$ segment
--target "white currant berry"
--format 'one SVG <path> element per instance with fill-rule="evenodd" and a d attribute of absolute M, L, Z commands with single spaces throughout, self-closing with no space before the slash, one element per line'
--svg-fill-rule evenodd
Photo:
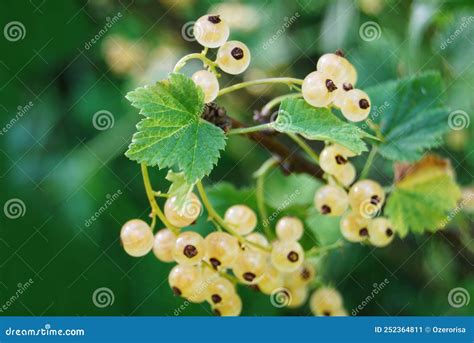
<path fill-rule="evenodd" d="M 248 234 L 253 231 L 256 226 L 257 222 L 257 218 L 255 213 L 252 209 L 245 205 L 235 205 L 227 209 L 225 213 L 224 219 L 226 223 L 230 225 L 238 234 L 243 235 Z"/>
<path fill-rule="evenodd" d="M 344 83 L 349 84 L 355 85 L 357 78 L 357 74 L 355 69 L 350 62 L 339 54 L 327 53 L 320 57 L 317 63 L 317 70 L 325 73 L 332 78 L 335 83 L 342 86 Z"/>
<path fill-rule="evenodd" d="M 333 100 L 335 96 L 337 87 L 331 78 L 327 75 L 318 71 L 314 71 L 306 76 L 303 81 L 302 88 L 302 94 L 307 103 L 315 107 L 325 107 L 329 105 Z"/>
<path fill-rule="evenodd" d="M 196 268 L 200 270 L 201 276 L 196 282 L 196 284 L 192 287 L 192 291 L 186 297 L 188 300 L 194 303 L 201 303 L 205 301 L 209 298 L 209 285 L 220 276 L 216 273 L 212 274 L 207 273 L 212 270 L 204 266 L 196 266 Z"/>
<path fill-rule="evenodd" d="M 345 239 L 351 242 L 361 242 L 367 240 L 369 236 L 368 226 L 370 220 L 361 216 L 361 215 L 355 212 L 349 212 L 341 219 L 340 224 L 340 228 L 341 232 Z"/>
<path fill-rule="evenodd" d="M 245 236 L 246 241 L 251 242 L 249 243 L 245 243 L 245 248 L 254 249 L 260 249 L 254 245 L 250 244 L 253 243 L 260 245 L 258 246 L 265 247 L 270 247 L 270 245 L 268 241 L 265 236 L 258 232 L 253 232 Z"/>
<path fill-rule="evenodd" d="M 194 193 L 187 194 L 187 196 L 183 206 L 180 209 L 177 205 L 179 199 L 175 196 L 167 199 L 165 203 L 164 209 L 164 213 L 169 222 L 173 225 L 179 227 L 185 227 L 190 225 L 197 219 L 201 212 L 202 206 L 200 201 Z"/>
<path fill-rule="evenodd" d="M 169 284 L 174 294 L 177 295 L 182 296 L 186 298 L 192 296 L 196 286 L 199 285 L 202 280 L 202 274 L 200 268 L 196 266 L 178 264 L 172 268 L 168 277 Z"/>
<path fill-rule="evenodd" d="M 139 219 L 134 219 L 129 221 L 128 221 L 123 225 L 121 229 L 120 236 L 123 247 L 127 254 L 134 257 L 140 257 L 145 255 L 150 252 L 153 246 L 154 237 L 151 229 L 149 225 L 145 222 Z"/>
<path fill-rule="evenodd" d="M 288 307 L 291 308 L 296 308 L 302 306 L 306 301 L 308 297 L 308 288 L 305 286 L 298 286 L 300 287 L 296 287 L 290 288 L 288 289 L 290 302 L 289 300 Z"/>
<path fill-rule="evenodd" d="M 173 252 L 173 256 L 176 262 L 187 265 L 193 265 L 197 264 L 201 261 L 205 254 L 204 241 L 203 237 L 197 233 L 192 231 L 182 232 L 177 238 Z"/>
<path fill-rule="evenodd" d="M 376 182 L 371 180 L 365 179 L 357 182 L 350 188 L 349 195 L 349 202 L 351 207 L 354 212 L 358 213 L 362 216 L 368 218 L 375 217 L 380 210 L 385 200 L 385 193 L 383 189 L 380 184 Z"/>
<path fill-rule="evenodd" d="M 335 313 L 339 313 L 343 305 L 342 298 L 338 291 L 332 288 L 328 287 L 322 287 L 313 293 L 310 299 L 310 308 L 313 314 L 317 316 L 333 316 Z"/>
<path fill-rule="evenodd" d="M 219 88 L 219 84 L 217 78 L 215 74 L 207 70 L 201 70 L 196 72 L 192 75 L 192 79 L 197 86 L 201 88 L 204 94 L 204 101 L 207 103 L 215 100 L 218 94 Z"/>
<path fill-rule="evenodd" d="M 242 282 L 246 284 L 256 284 L 265 271 L 266 267 L 267 255 L 259 251 L 247 249 L 248 250 L 240 251 L 234 263 L 233 267 L 233 271 L 236 277 Z"/>
<path fill-rule="evenodd" d="M 353 85 L 349 83 L 344 83 L 334 92 L 336 93 L 333 101 L 333 105 L 339 108 L 342 106 L 343 102 L 345 99 L 346 94 L 349 90 L 353 89 Z"/>
<path fill-rule="evenodd" d="M 271 254 L 271 261 L 274 267 L 281 272 L 292 272 L 298 269 L 302 264 L 304 260 L 304 253 L 303 249 L 299 243 L 294 241 L 292 242 L 286 242 L 278 241 L 274 243 L 273 248 Z"/>
<path fill-rule="evenodd" d="M 227 279 L 223 277 L 219 277 L 212 282 L 209 286 L 208 295 L 208 302 L 212 305 L 216 305 L 220 303 L 224 303 L 228 301 L 236 293 L 235 288 L 233 284 Z"/>
<path fill-rule="evenodd" d="M 206 237 L 204 241 L 205 245 L 205 255 L 207 259 L 214 269 L 223 268 L 230 268 L 235 260 L 239 252 L 239 244 L 237 239 L 229 234 L 224 232 L 212 232 Z"/>
<path fill-rule="evenodd" d="M 356 155 L 353 152 L 346 148 L 340 145 L 336 144 L 331 145 L 327 146 L 321 151 L 320 156 L 320 165 L 323 170 L 327 173 L 332 175 L 340 172 L 343 168 L 348 162 L 348 158 Z"/>
<path fill-rule="evenodd" d="M 276 225 L 276 232 L 277 236 L 280 241 L 298 241 L 302 237 L 304 229 L 303 224 L 301 220 L 295 217 L 286 216 L 281 218 Z"/>
<path fill-rule="evenodd" d="M 284 278 L 282 274 L 275 268 L 271 265 L 267 265 L 266 269 L 264 273 L 258 282 L 257 286 L 260 291 L 265 294 L 270 295 L 276 290 L 282 288 L 284 285 Z"/>
<path fill-rule="evenodd" d="M 305 261 L 302 266 L 295 271 L 291 273 L 286 274 L 284 279 L 285 281 L 285 286 L 292 288 L 296 288 L 301 287 L 307 285 L 315 278 L 316 272 L 314 267 L 310 262 Z"/>
<path fill-rule="evenodd" d="M 319 210 L 321 214 L 331 216 L 339 216 L 343 214 L 347 209 L 349 204 L 347 192 L 342 188 L 338 186 L 334 185 L 325 185 L 317 190 L 314 199 L 315 208 Z"/>
<path fill-rule="evenodd" d="M 250 52 L 248 48 L 244 43 L 237 41 L 228 41 L 219 48 L 217 55 L 216 61 L 220 69 L 229 74 L 235 75 L 244 72 L 250 64 L 251 57 Z"/>
<path fill-rule="evenodd" d="M 170 230 L 165 228 L 157 232 L 154 239 L 153 252 L 156 257 L 161 261 L 166 262 L 174 262 L 173 252 L 175 245 L 177 236 Z"/>
<path fill-rule="evenodd" d="M 219 15 L 205 15 L 201 17 L 195 22 L 194 27 L 194 36 L 200 45 L 210 48 L 216 48 L 224 44 L 227 40 L 230 32 L 229 28 L 227 24 Z"/>
<path fill-rule="evenodd" d="M 339 317 L 344 316 L 348 316 L 348 314 L 346 310 L 342 307 L 337 309 L 332 312 L 331 316 Z"/>
<path fill-rule="evenodd" d="M 216 315 L 219 316 L 239 316 L 242 310 L 242 302 L 240 297 L 236 294 L 234 294 L 228 299 L 227 300 L 213 306 L 213 310 Z"/>
<path fill-rule="evenodd" d="M 353 89 L 346 92 L 340 105 L 341 111 L 345 118 L 349 120 L 354 122 L 358 122 L 366 119 L 370 112 L 370 100 L 368 96 L 364 91 L 357 89 Z"/>
<path fill-rule="evenodd" d="M 370 221 L 368 226 L 369 236 L 369 240 L 371 244 L 377 247 L 385 247 L 393 241 L 395 232 L 392 223 L 386 218 L 382 217 L 378 217 Z"/>
<path fill-rule="evenodd" d="M 339 183 L 340 183 L 346 187 L 349 187 L 354 181 L 356 177 L 356 170 L 353 164 L 349 162 L 348 162 L 336 170 L 333 175 Z"/>

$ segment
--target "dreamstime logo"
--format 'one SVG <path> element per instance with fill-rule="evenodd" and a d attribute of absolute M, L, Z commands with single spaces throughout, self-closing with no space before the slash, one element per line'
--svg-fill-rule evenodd
<path fill-rule="evenodd" d="M 93 115 L 92 122 L 95 129 L 102 131 L 107 130 L 113 127 L 114 125 L 114 117 L 112 113 L 106 110 L 100 110 Z"/>
<path fill-rule="evenodd" d="M 285 307 L 291 304 L 292 298 L 291 294 L 289 290 L 285 288 L 277 288 L 271 293 L 270 297 L 270 301 L 273 307 L 280 308 Z"/>
<path fill-rule="evenodd" d="M 353 308 L 351 312 L 352 316 L 355 316 L 359 314 L 359 312 L 363 310 L 369 303 L 373 301 L 378 294 L 391 282 L 386 278 L 379 283 L 373 283 L 373 287 L 370 294 L 366 296 L 366 298 L 362 300 L 362 301 L 357 307 Z"/>
<path fill-rule="evenodd" d="M 456 287 L 456 288 L 451 289 L 449 293 L 448 294 L 448 303 L 449 303 L 451 307 L 458 308 L 469 305 L 470 299 L 470 295 L 468 291 L 464 288 L 460 287 Z"/>
<path fill-rule="evenodd" d="M 26 34 L 26 29 L 22 22 L 16 21 L 12 21 L 8 23 L 7 23 L 4 28 L 4 36 L 8 41 L 12 42 L 16 42 L 25 38 Z"/>
<path fill-rule="evenodd" d="M 102 287 L 97 289 L 93 292 L 92 299 L 92 301 L 95 306 L 99 308 L 103 308 L 114 305 L 113 304 L 115 299 L 114 294 L 112 290 L 106 287 Z"/>
<path fill-rule="evenodd" d="M 451 129 L 458 131 L 466 128 L 469 127 L 470 123 L 470 119 L 468 114 L 464 111 L 460 110 L 455 110 L 449 114 L 448 120 L 448 124 Z"/>
<path fill-rule="evenodd" d="M 196 198 L 192 197 L 188 197 L 185 201 L 180 211 L 180 212 L 184 217 L 189 218 L 197 218 L 202 212 L 202 207 L 200 201 Z"/>
<path fill-rule="evenodd" d="M 453 33 L 445 40 L 441 43 L 440 47 L 443 51 L 445 49 L 459 37 L 463 32 L 474 20 L 474 16 L 470 16 L 468 17 L 463 17 L 461 23 Z"/>
<path fill-rule="evenodd" d="M 286 31 L 288 29 L 295 23 L 300 16 L 299 12 L 295 12 L 291 17 L 284 17 L 284 22 L 281 26 L 275 33 L 272 37 L 265 42 L 264 42 L 263 46 L 262 46 L 264 50 L 268 49 L 271 45 L 281 37 Z"/>
<path fill-rule="evenodd" d="M 187 42 L 192 42 L 196 41 L 196 34 L 200 32 L 197 31 L 198 28 L 195 27 L 195 21 L 189 21 L 182 26 L 181 30 L 181 34 L 184 40 L 189 41 Z"/>
<path fill-rule="evenodd" d="M 278 131 L 285 131 L 290 127 L 292 123 L 292 119 L 291 115 L 287 112 L 283 110 L 280 110 L 273 112 L 270 117 L 270 122 L 273 123 L 273 127 Z"/>
<path fill-rule="evenodd" d="M 381 208 L 378 204 L 374 204 L 374 201 L 371 199 L 366 199 L 360 204 L 359 211 L 362 217 L 366 218 L 367 219 L 373 218 L 379 214 Z"/>
<path fill-rule="evenodd" d="M 16 198 L 15 198 L 8 200 L 4 205 L 4 213 L 7 218 L 12 219 L 16 219 L 25 215 L 26 211 L 26 206 L 24 202 L 20 199 Z"/>
<path fill-rule="evenodd" d="M 370 42 L 379 39 L 381 36 L 382 31 L 380 25 L 376 22 L 372 21 L 368 21 L 363 23 L 360 27 L 359 31 L 359 35 L 361 39 L 367 42 Z"/>

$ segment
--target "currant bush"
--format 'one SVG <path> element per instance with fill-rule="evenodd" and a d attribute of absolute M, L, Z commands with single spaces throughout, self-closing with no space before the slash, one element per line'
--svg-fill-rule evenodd
<path fill-rule="evenodd" d="M 345 241 L 383 248 L 403 235 L 404 222 L 393 219 L 393 206 L 389 204 L 394 187 L 386 187 L 367 177 L 377 150 L 373 148 L 366 160 L 364 168 L 358 172 L 356 157 L 367 151 L 366 141 L 383 141 L 382 130 L 368 117 L 372 109 L 371 99 L 365 91 L 356 88 L 357 70 L 341 51 L 321 55 L 315 69 L 302 79 L 286 77 L 250 80 L 221 89 L 219 85 L 220 71 L 234 76 L 245 72 L 251 61 L 251 52 L 243 42 L 229 39 L 230 30 L 224 19 L 216 13 L 199 17 L 194 26 L 196 41 L 204 47 L 204 51 L 185 56 L 178 62 L 168 80 L 160 82 L 154 87 L 142 87 L 126 96 L 147 118 L 139 125 L 126 156 L 141 163 L 146 193 L 151 207 L 151 225 L 137 218 L 126 222 L 119 233 L 125 253 L 135 257 L 144 256 L 152 250 L 158 261 L 176 263 L 167 277 L 173 293 L 195 303 L 207 302 L 214 313 L 221 316 L 235 316 L 241 314 L 244 305 L 239 295 L 240 287 L 251 287 L 290 308 L 299 307 L 308 302 L 311 312 L 317 316 L 347 316 L 342 297 L 337 290 L 325 284 L 320 271 L 325 256 L 330 250 L 342 247 Z M 274 155 L 255 172 L 256 191 L 241 197 L 231 192 L 226 201 L 220 201 L 217 211 L 201 180 L 210 173 L 225 145 L 225 138 L 235 134 L 246 135 L 268 148 Z M 281 83 L 289 86 L 294 92 L 271 100 L 254 116 L 259 125 L 246 127 L 229 118 L 224 108 L 213 102 L 223 95 L 245 87 Z M 321 184 L 313 195 L 313 206 L 270 206 L 265 194 L 265 177 L 271 169 L 279 167 L 286 173 L 304 172 L 317 178 Z M 324 216 L 337 217 L 341 239 L 325 246 L 314 244 L 313 233 L 306 227 L 311 214 L 319 220 Z M 147 167 L 152 165 L 170 169 L 167 179 L 171 182 L 168 192 L 157 192 L 152 188 Z M 307 155 L 308 160 L 292 152 L 282 143 L 274 143 L 273 138 L 277 132 L 285 134 Z M 401 185 L 408 188 L 422 178 L 417 174 L 422 165 L 412 170 L 402 167 L 395 170 L 397 182 L 414 174 L 413 180 Z M 199 59 L 205 66 L 189 78 L 180 71 L 190 59 Z M 305 140 L 322 140 L 325 146 L 318 154 Z M 440 172 L 439 163 L 431 163 L 432 175 L 452 176 L 444 169 Z M 373 136 L 351 123 L 364 120 L 373 132 Z M 209 48 L 218 48 L 214 62 L 207 55 Z M 277 104 L 281 108 L 271 120 L 267 116 Z M 165 226 L 153 236 L 153 232 L 158 221 Z M 194 229 L 196 223 L 207 226 L 207 231 Z M 446 202 L 453 204 L 454 195 Z M 204 209 L 207 217 L 199 217 Z"/>

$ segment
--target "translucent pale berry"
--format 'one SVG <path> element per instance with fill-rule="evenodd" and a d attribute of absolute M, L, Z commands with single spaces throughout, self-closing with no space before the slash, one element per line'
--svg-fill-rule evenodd
<path fill-rule="evenodd" d="M 348 158 L 355 155 L 353 152 L 342 146 L 337 144 L 333 144 L 325 147 L 321 152 L 320 157 L 320 166 L 326 173 L 331 174 L 335 174 L 341 171 L 348 162 Z"/>
<path fill-rule="evenodd" d="M 265 271 L 267 258 L 265 254 L 259 251 L 247 249 L 248 250 L 240 251 L 234 263 L 233 267 L 233 271 L 236 277 L 242 282 L 246 284 L 254 284 L 258 283 L 259 279 Z"/>
<path fill-rule="evenodd" d="M 282 274 L 275 268 L 271 265 L 267 265 L 266 269 L 264 273 L 257 284 L 260 291 L 265 294 L 271 295 L 274 291 L 283 287 L 284 285 L 284 279 Z"/>
<path fill-rule="evenodd" d="M 194 36 L 198 42 L 202 45 L 206 47 L 212 48 L 216 48 L 222 45 L 227 41 L 229 34 L 229 28 L 226 22 L 218 15 L 211 15 L 213 14 L 200 17 L 194 24 Z"/>
<path fill-rule="evenodd" d="M 214 313 L 218 316 L 236 316 L 240 315 L 242 308 L 242 302 L 240 297 L 236 294 L 234 294 L 228 299 L 224 302 L 214 305 L 213 309 Z"/>
<path fill-rule="evenodd" d="M 166 200 L 164 208 L 164 212 L 166 217 L 171 224 L 178 227 L 185 227 L 190 225 L 197 219 L 201 212 L 202 206 L 200 201 L 194 193 L 190 193 L 185 200 L 184 205 L 180 208 L 176 205 L 178 205 L 178 198 L 174 196 Z"/>
<path fill-rule="evenodd" d="M 367 218 L 371 218 L 377 215 L 381 208 L 385 200 L 385 193 L 383 189 L 380 184 L 374 181 L 366 179 L 367 180 L 361 180 L 355 183 L 351 188 L 349 192 L 349 202 L 351 207 L 354 212 L 358 213 L 362 216 Z"/>
<path fill-rule="evenodd" d="M 368 226 L 370 220 L 354 212 L 349 212 L 341 219 L 340 224 L 340 228 L 341 232 L 345 239 L 351 242 L 361 242 L 367 239 L 369 235 Z"/>
<path fill-rule="evenodd" d="M 302 264 L 304 260 L 304 252 L 301 246 L 298 242 L 291 242 L 279 241 L 274 243 L 273 248 L 271 254 L 271 261 L 274 267 L 281 272 L 292 272 L 298 269 Z"/>
<path fill-rule="evenodd" d="M 212 267 L 216 269 L 221 268 L 227 268 L 231 267 L 239 252 L 239 247 L 238 240 L 234 237 L 224 232 L 211 232 L 205 239 L 205 254 L 206 258 L 212 266 Z"/>
<path fill-rule="evenodd" d="M 346 92 L 340 107 L 341 111 L 345 118 L 349 120 L 354 122 L 358 122 L 366 119 L 370 112 L 370 100 L 367 94 L 361 90 L 357 89 L 353 89 Z"/>
<path fill-rule="evenodd" d="M 201 235 L 195 232 L 191 231 L 181 233 L 177 238 L 173 252 L 173 256 L 176 261 L 181 264 L 194 265 L 200 262 L 204 256 L 205 252 L 204 244 L 204 240 Z"/>
<path fill-rule="evenodd" d="M 350 186 L 354 181 L 356 177 L 356 170 L 353 164 L 349 162 L 345 163 L 342 167 L 337 169 L 333 175 L 337 180 L 339 182 L 346 187 Z"/>
<path fill-rule="evenodd" d="M 304 229 L 303 224 L 301 220 L 295 217 L 286 216 L 281 218 L 276 225 L 276 232 L 277 236 L 280 241 L 298 241 L 302 237 Z"/>
<path fill-rule="evenodd" d="M 331 77 L 325 74 L 318 71 L 314 71 L 306 76 L 303 82 L 302 87 L 302 94 L 307 103 L 315 107 L 325 107 L 329 105 L 333 100 L 336 94 L 335 92 L 337 88 Z"/>
<path fill-rule="evenodd" d="M 320 212 L 321 214 L 331 216 L 340 216 L 345 212 L 349 205 L 348 196 L 346 192 L 343 188 L 335 185 L 325 185 L 317 190 L 314 200 L 315 206 Z"/>
<path fill-rule="evenodd" d="M 377 247 L 385 247 L 393 241 L 395 233 L 392 223 L 386 218 L 382 217 L 378 217 L 370 221 L 368 226 L 369 236 L 369 240 L 371 244 Z"/>
<path fill-rule="evenodd" d="M 170 262 L 174 261 L 173 252 L 176 241 L 176 235 L 170 230 L 165 228 L 157 232 L 154 239 L 153 252 L 156 257 L 160 260 L 164 262 Z"/>
<path fill-rule="evenodd" d="M 151 229 L 147 223 L 138 219 L 134 219 L 127 222 L 123 225 L 121 229 L 120 236 L 123 247 L 127 254 L 134 257 L 139 257 L 145 255 L 152 250 L 154 240 L 153 233 Z"/>
<path fill-rule="evenodd" d="M 299 307 L 303 305 L 306 301 L 308 297 L 308 288 L 305 286 L 302 286 L 298 287 L 290 288 L 288 289 L 290 296 L 290 300 L 288 304 L 288 307 L 293 308 Z"/>
<path fill-rule="evenodd" d="M 305 261 L 302 266 L 295 271 L 291 273 L 285 274 L 285 286 L 292 288 L 296 288 L 307 285 L 314 279 L 316 272 L 314 267 L 310 262 Z"/>
<path fill-rule="evenodd" d="M 342 106 L 343 102 L 345 99 L 346 94 L 349 90 L 353 89 L 353 85 L 349 83 L 344 83 L 334 92 L 336 93 L 333 101 L 333 105 L 339 108 Z"/>
<path fill-rule="evenodd" d="M 248 235 L 245 236 L 246 241 L 250 242 L 252 243 L 245 243 L 245 247 L 251 249 L 260 249 L 254 245 L 250 244 L 253 243 L 260 245 L 258 246 L 265 247 L 269 247 L 270 245 L 268 241 L 265 236 L 260 233 L 256 232 L 253 232 Z"/>
<path fill-rule="evenodd" d="M 341 296 L 338 291 L 332 288 L 328 287 L 322 287 L 313 293 L 310 299 L 310 308 L 313 314 L 317 316 L 332 316 L 336 313 L 339 313 L 343 305 Z"/>
<path fill-rule="evenodd" d="M 345 58 L 336 54 L 330 53 L 321 56 L 317 63 L 317 70 L 326 74 L 333 78 L 334 82 L 338 85 L 342 85 L 345 83 L 355 85 L 357 78 L 357 74 L 355 69 L 349 61 Z"/>
<path fill-rule="evenodd" d="M 229 74 L 235 75 L 244 72 L 247 68 L 249 66 L 251 57 L 250 52 L 248 48 L 244 43 L 237 41 L 229 41 L 222 45 L 219 49 L 217 53 L 217 57 L 216 61 L 220 69 Z"/>
<path fill-rule="evenodd" d="M 255 213 L 252 209 L 245 205 L 234 205 L 228 209 L 225 213 L 224 219 L 226 223 L 230 225 L 235 231 L 241 235 L 246 235 L 253 231 L 257 223 L 257 218 Z"/>
<path fill-rule="evenodd" d="M 228 302 L 235 293 L 235 288 L 233 284 L 227 279 L 223 277 L 219 277 L 210 284 L 209 285 L 208 298 L 208 302 L 213 305 Z"/>
<path fill-rule="evenodd" d="M 192 75 L 192 79 L 197 86 L 201 88 L 204 93 L 205 98 L 203 99 L 207 103 L 213 101 L 217 97 L 219 89 L 219 84 L 217 78 L 214 73 L 206 70 L 201 70 L 196 72 Z"/>
<path fill-rule="evenodd" d="M 194 303 L 201 303 L 205 301 L 209 298 L 209 285 L 220 276 L 217 274 L 210 275 L 206 273 L 212 269 L 202 266 L 196 268 L 200 269 L 201 277 L 197 280 L 195 285 L 192 287 L 192 291 L 190 293 L 187 297 L 188 300 Z"/>
<path fill-rule="evenodd" d="M 172 268 L 168 277 L 169 284 L 174 294 L 188 298 L 188 297 L 192 296 L 196 286 L 199 285 L 202 280 L 202 274 L 200 268 L 196 266 L 192 266 L 179 264 Z"/>

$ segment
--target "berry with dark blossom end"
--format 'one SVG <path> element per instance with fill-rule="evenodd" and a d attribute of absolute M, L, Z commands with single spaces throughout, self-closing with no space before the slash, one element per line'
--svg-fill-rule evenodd
<path fill-rule="evenodd" d="M 194 25 L 193 32 L 194 36 L 199 44 L 209 48 L 216 48 L 222 45 L 227 41 L 230 31 L 227 23 L 223 20 L 221 16 L 217 15 L 204 15 L 197 20 Z"/>

